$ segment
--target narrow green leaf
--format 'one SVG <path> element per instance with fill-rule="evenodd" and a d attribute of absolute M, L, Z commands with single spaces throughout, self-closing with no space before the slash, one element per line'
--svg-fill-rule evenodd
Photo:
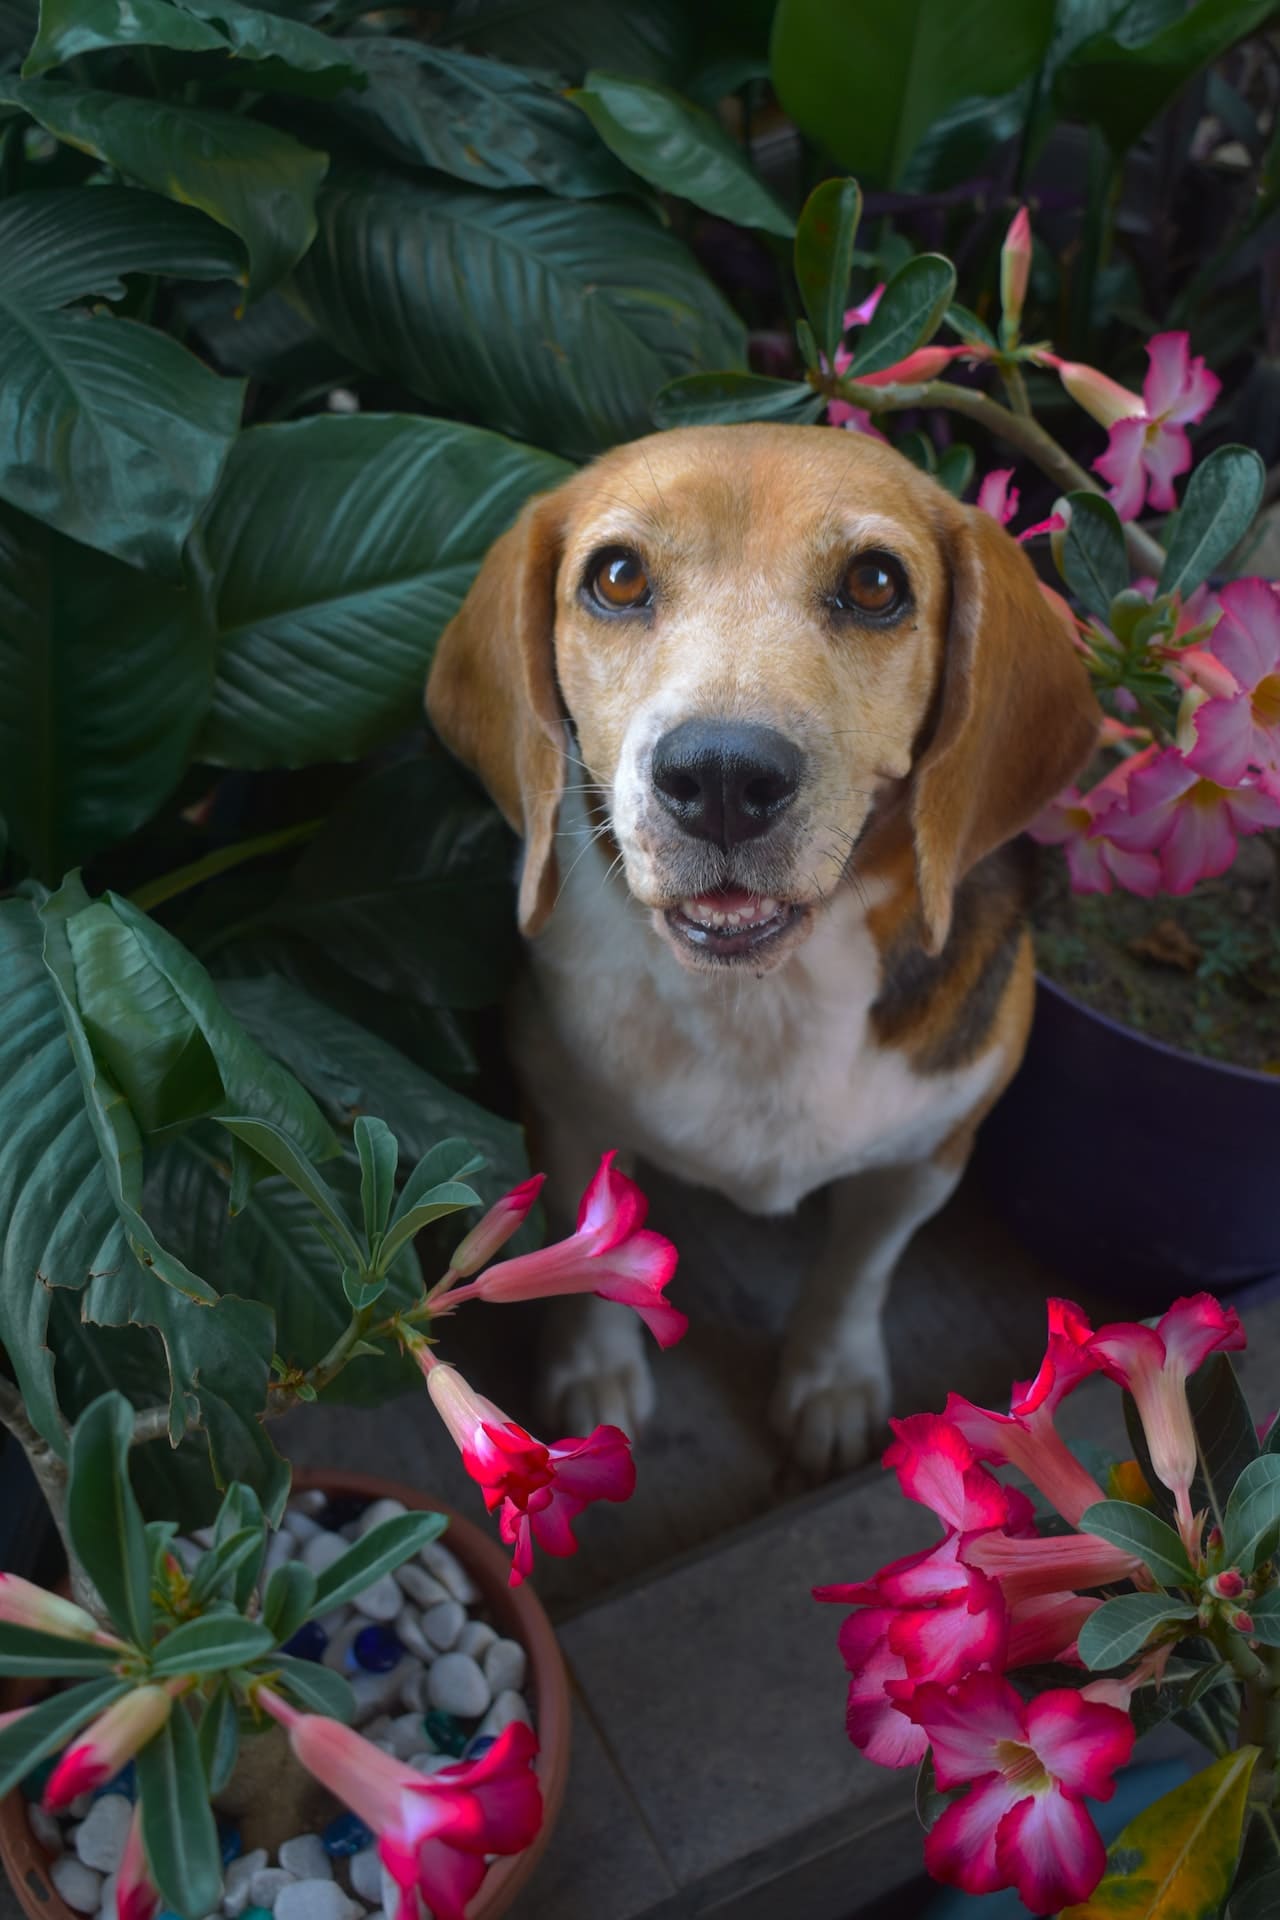
<path fill-rule="evenodd" d="M 355 1716 L 356 1702 L 350 1684 L 339 1674 L 318 1663 L 287 1656 L 277 1656 L 271 1663 L 271 1671 L 278 1674 L 283 1685 L 306 1710 L 349 1724 Z"/>
<path fill-rule="evenodd" d="M 393 1224 L 389 1227 L 380 1247 L 378 1258 L 380 1270 L 384 1268 L 416 1234 L 438 1219 L 454 1212 L 480 1205 L 480 1197 L 469 1185 L 450 1180 L 430 1189 L 413 1206 L 399 1207 Z"/>
<path fill-rule="evenodd" d="M 1163 1521 L 1142 1507 L 1121 1500 L 1106 1500 L 1090 1507 L 1080 1518 L 1080 1528 L 1137 1555 L 1163 1587 L 1193 1587 L 1196 1578 L 1179 1535 Z"/>
<path fill-rule="evenodd" d="M 1140 1652 L 1157 1628 L 1176 1621 L 1192 1619 L 1193 1615 L 1185 1602 L 1176 1602 L 1166 1595 L 1133 1593 L 1108 1600 L 1086 1621 L 1079 1636 L 1078 1651 L 1085 1666 L 1094 1671 L 1109 1669 L 1121 1664 Z"/>
<path fill-rule="evenodd" d="M 953 301 L 943 316 L 943 323 L 951 328 L 963 340 L 972 344 L 979 344 L 995 350 L 998 344 L 995 336 L 979 316 L 963 305 Z"/>
<path fill-rule="evenodd" d="M 193 1723 L 182 1701 L 177 1703 L 163 1730 L 142 1748 L 136 1758 L 143 1842 L 152 1877 L 166 1905 L 182 1915 L 199 1916 L 211 1913 L 221 1904 L 222 1868 L 218 1835 L 209 1801 L 204 1767 Z"/>
<path fill-rule="evenodd" d="M 1159 582 L 1159 592 L 1189 595 L 1233 549 L 1251 525 L 1261 501 L 1266 472 L 1258 452 L 1238 444 L 1216 448 L 1191 471 L 1181 507 L 1166 530 L 1166 560 Z"/>
<path fill-rule="evenodd" d="M 1081 489 L 1066 496 L 1071 518 L 1062 543 L 1062 573 L 1067 584 L 1089 611 L 1108 622 L 1112 602 L 1130 586 L 1129 567 L 1122 526 L 1113 506 L 1100 495 Z"/>
<path fill-rule="evenodd" d="M 451 1137 L 433 1144 L 419 1160 L 407 1178 L 390 1221 L 393 1226 L 442 1184 L 463 1182 L 484 1168 L 484 1160 L 465 1138 Z"/>
<path fill-rule="evenodd" d="M 730 424 L 759 420 L 807 424 L 817 421 L 828 403 L 806 383 L 771 379 L 764 376 L 731 372 L 689 375 L 668 384 L 655 397 L 652 409 L 653 422 L 661 429 L 695 425 Z"/>
<path fill-rule="evenodd" d="M 58 1692 L 36 1704 L 17 1721 L 0 1729 L 0 1800 L 4 1799 L 29 1771 L 52 1754 L 58 1753 L 76 1731 L 132 1689 L 130 1682 L 102 1676 L 90 1682 Z M 48 1674 L 50 1670 L 42 1665 L 40 1674 Z"/>
<path fill-rule="evenodd" d="M 246 1115 L 218 1115 L 219 1123 L 257 1152 L 307 1196 L 328 1223 L 353 1264 L 360 1265 L 362 1251 L 336 1196 L 311 1161 L 278 1126 Z"/>
<path fill-rule="evenodd" d="M 631 170 L 660 191 L 680 197 L 736 225 L 760 229 L 790 239 L 796 225 L 756 177 L 744 153 L 710 114 L 666 87 L 615 73 L 590 71 L 582 87 L 567 95 L 588 117 L 603 141 Z"/>
<path fill-rule="evenodd" d="M 940 254 L 922 254 L 907 262 L 889 281 L 870 321 L 859 331 L 853 359 L 848 371 L 849 378 L 884 370 L 897 364 L 933 338 L 952 300 L 956 283 L 954 266 Z"/>
<path fill-rule="evenodd" d="M 249 1486 L 236 1483 L 229 1486 L 217 1524 L 217 1532 L 221 1536 L 224 1529 L 229 1533 L 251 1527 L 259 1537 L 260 1552 L 238 1566 L 233 1596 L 237 1609 L 243 1613 L 248 1607 L 253 1593 L 260 1585 L 262 1565 L 267 1549 L 267 1524 L 258 1494 Z"/>
<path fill-rule="evenodd" d="M 328 1612 L 352 1599 L 384 1574 L 395 1570 L 423 1548 L 439 1537 L 448 1525 L 445 1517 L 434 1512 L 407 1514 L 390 1519 L 374 1527 L 322 1573 L 317 1581 L 313 1612 Z"/>
<path fill-rule="evenodd" d="M 197 1731 L 198 1747 L 210 1795 L 217 1795 L 225 1788 L 234 1770 L 239 1748 L 239 1713 L 232 1685 L 225 1681 L 218 1685 L 202 1712 Z"/>
<path fill-rule="evenodd" d="M 316 1576 L 306 1567 L 296 1561 L 288 1561 L 275 1569 L 268 1580 L 262 1603 L 262 1623 L 269 1630 L 277 1644 L 288 1641 L 315 1609 Z"/>
<path fill-rule="evenodd" d="M 398 1162 L 398 1145 L 394 1135 L 382 1119 L 362 1114 L 355 1122 L 354 1138 L 361 1169 L 361 1196 L 366 1236 L 371 1249 L 387 1225 L 395 1195 L 395 1179 Z"/>
<path fill-rule="evenodd" d="M 150 1588 L 151 1559 L 145 1529 L 129 1477 L 129 1458 L 135 1419 L 134 1410 L 122 1394 L 104 1393 L 79 1417 L 72 1435 L 66 1509 L 67 1526 L 75 1552 L 103 1599 L 112 1618 L 142 1647 L 149 1645 L 152 1623 Z"/>
<path fill-rule="evenodd" d="M 111 1671 L 122 1656 L 119 1651 L 68 1637 L 0 1621 L 0 1674 L 25 1677 L 97 1676 Z"/>
<path fill-rule="evenodd" d="M 275 1639 L 266 1626 L 233 1613 L 211 1614 L 187 1622 L 167 1634 L 156 1646 L 151 1668 L 158 1678 L 214 1672 L 246 1664 L 271 1650 Z"/>
<path fill-rule="evenodd" d="M 179 1530 L 177 1524 L 171 1521 L 154 1521 L 146 1523 L 145 1529 L 153 1572 L 153 1575 L 157 1575 L 171 1547 L 172 1542 Z"/>
<path fill-rule="evenodd" d="M 843 334 L 857 231 L 861 216 L 862 196 L 857 181 L 851 178 L 825 180 L 808 196 L 797 223 L 794 253 L 794 271 L 802 299 L 817 345 L 831 364 Z"/>
<path fill-rule="evenodd" d="M 230 1534 L 202 1555 L 191 1577 L 190 1597 L 193 1604 L 200 1605 L 222 1593 L 233 1582 L 240 1567 L 261 1550 L 262 1532 L 259 1528 L 245 1527 Z"/>
<path fill-rule="evenodd" d="M 1253 1602 L 1248 1611 L 1254 1623 L 1252 1636 L 1266 1646 L 1280 1647 L 1280 1590 L 1272 1589 Z"/>
<path fill-rule="evenodd" d="M 1280 1530 L 1280 1456 L 1268 1454 L 1260 1457 L 1244 1469 L 1229 1497 L 1223 1522 L 1225 1562 L 1247 1573 L 1275 1551 Z"/>
<path fill-rule="evenodd" d="M 1122 1831 L 1109 1850 L 1107 1873 L 1088 1900 L 1064 1910 L 1059 1920 L 1217 1920 L 1235 1875 L 1250 1782 L 1259 1749 L 1248 1746 L 1224 1757 L 1147 1808 Z"/>
<path fill-rule="evenodd" d="M 370 1273 L 358 1268 L 345 1268 L 342 1274 L 342 1286 L 344 1295 L 354 1310 L 360 1312 L 375 1302 L 387 1288 L 387 1277 L 381 1273 Z"/>

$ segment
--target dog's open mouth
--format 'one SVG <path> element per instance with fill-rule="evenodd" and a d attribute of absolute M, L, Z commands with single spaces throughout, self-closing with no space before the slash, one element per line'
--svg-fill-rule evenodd
<path fill-rule="evenodd" d="M 708 958 L 731 959 L 759 952 L 793 925 L 805 908 L 733 887 L 726 887 L 692 898 L 688 898 L 666 911 L 665 918 L 670 931 Z"/>

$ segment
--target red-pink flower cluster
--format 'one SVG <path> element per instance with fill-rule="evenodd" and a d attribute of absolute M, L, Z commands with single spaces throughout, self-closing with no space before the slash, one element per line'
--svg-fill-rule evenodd
<path fill-rule="evenodd" d="M 1096 1330 L 1071 1302 L 1050 1300 L 1046 1353 L 1035 1379 L 1015 1386 L 1008 1415 L 990 1411 L 952 1394 L 943 1415 L 922 1414 L 892 1423 L 896 1438 L 884 1457 L 906 1495 L 936 1513 L 945 1531 L 940 1544 L 892 1563 L 867 1581 L 817 1588 L 814 1597 L 853 1606 L 840 1632 L 840 1648 L 850 1673 L 847 1709 L 848 1736 L 873 1762 L 892 1767 L 916 1764 L 932 1747 L 935 1776 L 943 1791 L 966 1786 L 927 1836 L 926 1863 L 934 1876 L 976 1894 L 1014 1886 L 1032 1913 L 1047 1914 L 1088 1897 L 1101 1875 L 1105 1853 L 1083 1801 L 1110 1798 L 1115 1769 L 1127 1759 L 1135 1735 L 1124 1707 L 1135 1687 L 1161 1669 L 1163 1649 L 1125 1677 L 1051 1691 L 1026 1704 L 1005 1675 L 1046 1661 L 1078 1666 L 1076 1642 L 1103 1585 L 1148 1580 L 1139 1559 L 1089 1532 L 1039 1534 L 1031 1501 L 991 1468 L 1015 1468 L 1074 1529 L 1105 1492 L 1064 1443 L 1053 1422 L 1057 1406 L 1085 1379 L 1098 1372 L 1127 1387 L 1138 1403 L 1154 1475 L 1174 1496 L 1184 1540 L 1195 1554 L 1202 1518 L 1189 1505 L 1196 1458 L 1185 1382 L 1209 1354 L 1245 1344 L 1238 1317 L 1204 1294 L 1176 1302 L 1155 1328 L 1125 1322 Z"/>

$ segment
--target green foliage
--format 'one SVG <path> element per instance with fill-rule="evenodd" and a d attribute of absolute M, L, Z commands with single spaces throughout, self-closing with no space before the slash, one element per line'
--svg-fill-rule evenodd
<path fill-rule="evenodd" d="M 1180 509 L 1172 521 L 1166 537 L 1167 557 L 1158 587 L 1161 593 L 1179 592 L 1187 598 L 1239 542 L 1252 523 L 1262 497 L 1265 476 L 1262 461 L 1254 450 L 1241 446 L 1218 447 L 1195 467 L 1189 479 Z"/>
<path fill-rule="evenodd" d="M 931 340 L 953 300 L 956 286 L 956 271 L 949 261 L 936 254 L 923 254 L 908 262 L 890 279 L 870 321 L 858 333 L 849 372 L 851 378 L 881 370 L 903 359 Z"/>
<path fill-rule="evenodd" d="M 122 1395 L 112 1393 L 96 1401 L 77 1422 L 72 1439 L 66 1509 L 68 1533 L 77 1558 L 93 1582 L 112 1616 L 139 1646 L 149 1641 L 152 1625 L 151 1552 L 129 1476 L 129 1454 L 133 1430 L 133 1411 Z"/>
<path fill-rule="evenodd" d="M 1130 571 L 1121 524 L 1112 504 L 1093 492 L 1077 491 L 1067 496 L 1069 523 L 1062 544 L 1062 570 L 1066 582 L 1087 609 L 1104 620 L 1110 619 L 1113 602 L 1129 587 Z"/>
<path fill-rule="evenodd" d="M 804 383 L 730 371 L 722 373 L 693 374 L 674 381 L 659 391 L 653 406 L 653 422 L 661 428 L 774 420 L 804 425 L 816 421 L 825 409 L 825 399 Z"/>
<path fill-rule="evenodd" d="M 1078 1644 L 1081 1661 L 1092 1671 L 1105 1670 L 1123 1664 L 1143 1649 L 1157 1629 L 1191 1618 L 1189 1604 L 1162 1593 L 1131 1593 L 1108 1600 L 1089 1617 L 1081 1631 Z"/>
<path fill-rule="evenodd" d="M 838 179 L 821 182 L 807 198 L 797 226 L 794 250 L 795 277 L 817 348 L 832 362 L 842 336 L 862 204 L 861 192 L 856 179 Z"/>
<path fill-rule="evenodd" d="M 1190 1587 L 1195 1584 L 1195 1575 L 1178 1535 L 1164 1522 L 1143 1508 L 1121 1500 L 1108 1500 L 1094 1504 L 1081 1516 L 1080 1529 L 1131 1552 L 1141 1559 L 1160 1585 L 1167 1588 Z"/>
<path fill-rule="evenodd" d="M 1224 1551 L 1228 1564 L 1236 1566 L 1246 1574 L 1273 1555 L 1280 1541 L 1280 1455 L 1266 1454 L 1251 1462 L 1244 1470 L 1231 1492 L 1223 1521 Z"/>
<path fill-rule="evenodd" d="M 1107 1873 L 1089 1900 L 1064 1910 L 1063 1920 L 1216 1920 L 1234 1879 L 1249 1786 L 1259 1749 L 1247 1746 L 1225 1756 L 1191 1780 L 1175 1788 L 1130 1822 L 1109 1849 Z"/>

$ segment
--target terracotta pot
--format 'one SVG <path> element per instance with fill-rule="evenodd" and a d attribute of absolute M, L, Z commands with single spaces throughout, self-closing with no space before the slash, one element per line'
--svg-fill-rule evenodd
<path fill-rule="evenodd" d="M 513 1589 L 508 1585 L 509 1561 L 494 1541 L 469 1520 L 418 1489 L 363 1474 L 297 1468 L 293 1478 L 294 1493 L 317 1488 L 330 1495 L 398 1499 L 409 1509 L 440 1511 L 450 1520 L 444 1540 L 478 1585 L 497 1628 L 526 1648 L 540 1747 L 537 1770 L 544 1801 L 544 1823 L 533 1845 L 521 1854 L 498 1860 L 490 1869 L 468 1911 L 468 1920 L 495 1920 L 507 1912 L 534 1870 L 558 1817 L 567 1778 L 570 1744 L 570 1706 L 566 1670 L 555 1636 L 541 1604 L 527 1586 Z M 48 1876 L 49 1859 L 31 1833 L 22 1792 L 16 1791 L 0 1804 L 0 1858 L 28 1920 L 80 1920 L 58 1895 Z M 33 1692 L 28 1682 L 0 1679 L 0 1712 L 25 1703 Z"/>

